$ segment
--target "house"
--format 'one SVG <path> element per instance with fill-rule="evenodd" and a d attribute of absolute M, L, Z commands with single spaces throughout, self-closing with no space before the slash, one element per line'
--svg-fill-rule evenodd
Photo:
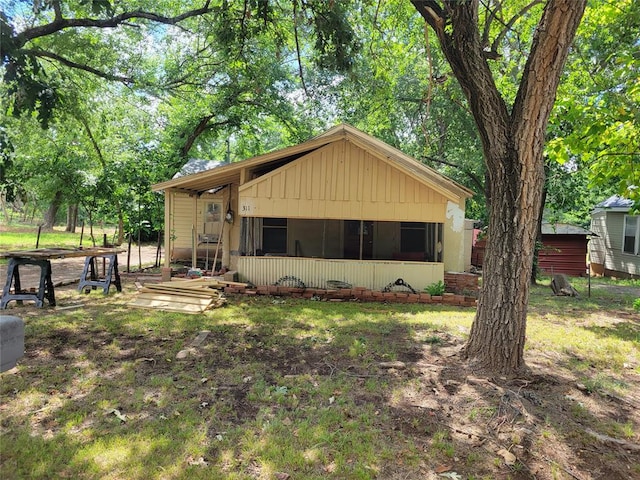
<path fill-rule="evenodd" d="M 573 276 L 585 276 L 587 272 L 586 268 L 587 262 L 587 249 L 588 239 L 591 232 L 580 227 L 568 224 L 543 222 L 541 226 L 542 246 L 538 252 L 538 266 L 541 272 L 550 275 L 561 273 Z M 472 264 L 478 267 L 482 267 L 486 243 L 485 239 L 476 241 L 472 251 Z"/>
<path fill-rule="evenodd" d="M 595 235 L 590 241 L 590 251 L 591 267 L 594 274 L 627 278 L 640 278 L 640 216 L 630 213 L 634 202 L 615 195 L 596 205 L 591 215 L 591 229 Z"/>
<path fill-rule="evenodd" d="M 153 190 L 165 192 L 166 267 L 172 260 L 189 257 L 193 265 L 200 259 L 208 270 L 214 261 L 238 273 L 239 280 L 259 285 L 270 285 L 283 278 L 296 278 L 308 287 L 325 288 L 329 281 L 345 282 L 355 286 L 379 290 L 400 277 L 417 290 L 444 279 L 444 270 L 462 272 L 468 262 L 465 253 L 465 202 L 472 192 L 392 147 L 348 125 L 341 124 L 306 142 L 253 158 L 170 180 L 153 186 Z"/>
<path fill-rule="evenodd" d="M 587 250 L 588 240 L 591 232 L 581 227 L 569 224 L 543 222 L 541 226 L 542 246 L 538 254 L 538 266 L 541 272 L 551 275 L 561 273 L 573 276 L 587 276 Z"/>

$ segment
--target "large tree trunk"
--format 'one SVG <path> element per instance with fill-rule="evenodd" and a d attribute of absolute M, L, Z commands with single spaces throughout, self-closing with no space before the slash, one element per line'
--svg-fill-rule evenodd
<path fill-rule="evenodd" d="M 45 229 L 53 229 L 58 211 L 62 203 L 62 192 L 59 191 L 55 193 L 54 197 L 51 202 L 48 209 L 45 213 L 44 218 L 44 222 L 42 226 Z"/>
<path fill-rule="evenodd" d="M 487 61 L 478 25 L 478 0 L 412 0 L 414 5 L 437 34 L 443 51 L 467 98 L 483 144 L 484 157 L 487 168 L 488 203 L 490 216 L 483 272 L 483 285 L 475 318 L 465 352 L 478 368 L 494 373 L 516 375 L 525 371 L 524 348 L 530 281 L 544 178 L 543 150 L 545 131 L 569 47 L 584 11 L 586 0 L 549 0 L 537 28 L 515 101 L 510 112 L 497 88 Z"/>
<path fill-rule="evenodd" d="M 77 203 L 72 205 L 68 205 L 67 210 L 66 232 L 75 233 L 77 225 L 78 207 Z"/>

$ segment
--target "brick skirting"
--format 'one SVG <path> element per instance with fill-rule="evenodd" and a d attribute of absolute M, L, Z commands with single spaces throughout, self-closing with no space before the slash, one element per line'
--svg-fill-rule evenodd
<path fill-rule="evenodd" d="M 477 302 L 475 297 L 451 293 L 446 293 L 442 296 L 432 296 L 427 293 L 411 293 L 407 291 L 399 292 L 381 292 L 358 287 L 350 289 L 339 289 L 333 290 L 308 288 L 304 289 L 300 288 L 268 285 L 252 288 L 237 286 L 230 286 L 223 288 L 226 294 L 260 295 L 283 296 L 324 301 L 352 301 L 375 302 L 400 303 L 441 304 L 469 307 L 475 307 Z"/>
<path fill-rule="evenodd" d="M 479 276 L 474 274 L 469 273 L 449 272 L 445 272 L 444 276 L 444 280 L 446 291 L 458 294 L 477 296 L 479 289 Z"/>

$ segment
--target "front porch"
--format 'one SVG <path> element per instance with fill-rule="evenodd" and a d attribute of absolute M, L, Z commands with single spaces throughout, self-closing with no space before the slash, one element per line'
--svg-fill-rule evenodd
<path fill-rule="evenodd" d="M 296 277 L 308 288 L 332 288 L 330 281 L 339 281 L 358 287 L 380 291 L 393 282 L 401 278 L 419 292 L 429 285 L 444 280 L 444 264 L 439 262 L 425 262 L 378 260 L 355 260 L 276 256 L 242 256 L 237 259 L 239 280 L 257 285 L 272 285 L 284 277 Z"/>

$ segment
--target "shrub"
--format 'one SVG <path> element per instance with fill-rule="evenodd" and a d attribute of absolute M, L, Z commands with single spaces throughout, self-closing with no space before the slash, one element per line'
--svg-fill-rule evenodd
<path fill-rule="evenodd" d="M 445 284 L 441 281 L 439 281 L 439 282 L 428 285 L 425 289 L 426 292 L 433 296 L 441 296 L 444 294 L 445 290 Z"/>
<path fill-rule="evenodd" d="M 633 304 L 635 310 L 640 312 L 640 298 L 636 298 Z"/>

